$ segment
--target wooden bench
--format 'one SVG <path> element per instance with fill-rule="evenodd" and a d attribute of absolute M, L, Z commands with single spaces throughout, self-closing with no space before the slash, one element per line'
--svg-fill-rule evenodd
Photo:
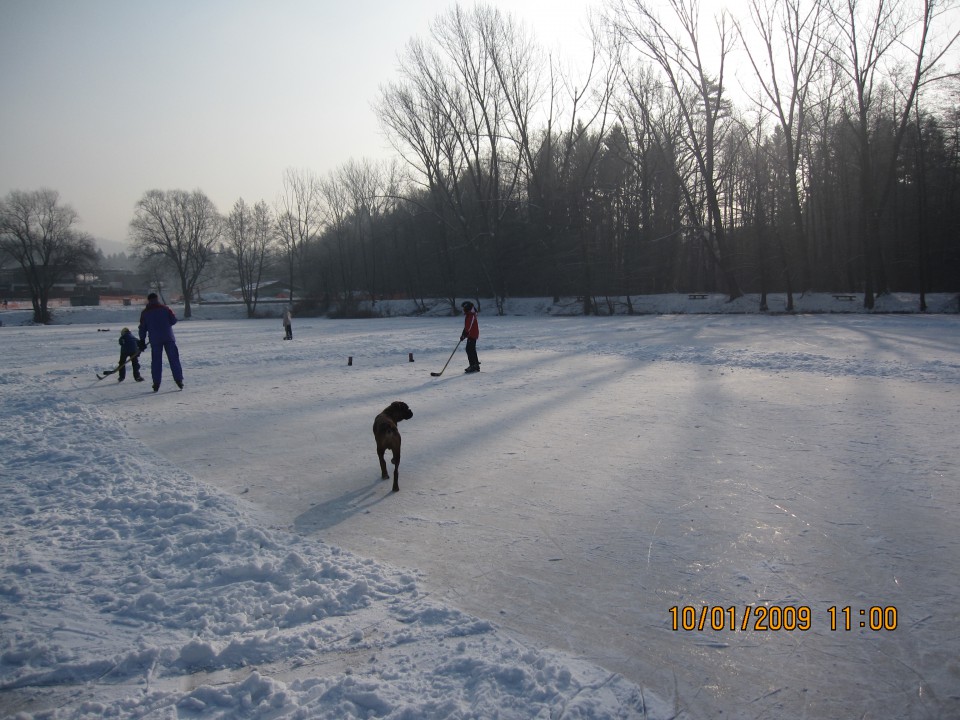
<path fill-rule="evenodd" d="M 707 299 L 708 295 L 706 294 L 693 293 L 688 295 L 688 299 L 695 300 L 700 300 Z"/>
<path fill-rule="evenodd" d="M 856 299 L 856 296 L 852 294 L 834 294 L 833 297 L 838 300 L 848 301 L 852 301 Z"/>

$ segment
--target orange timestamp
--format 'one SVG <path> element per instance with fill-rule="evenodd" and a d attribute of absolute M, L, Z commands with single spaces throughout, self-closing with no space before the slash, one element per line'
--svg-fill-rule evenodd
<path fill-rule="evenodd" d="M 671 629 L 675 631 L 785 631 L 808 631 L 814 628 L 814 612 L 809 605 L 755 605 L 739 606 L 688 605 L 669 607 Z M 868 629 L 874 631 L 895 631 L 898 623 L 898 609 L 894 606 L 872 606 L 861 608 L 831 606 L 826 609 L 829 631 L 850 631 L 854 629 Z"/>

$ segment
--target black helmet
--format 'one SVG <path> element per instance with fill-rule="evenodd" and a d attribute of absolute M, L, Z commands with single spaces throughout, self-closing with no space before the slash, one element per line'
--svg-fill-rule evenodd
<path fill-rule="evenodd" d="M 464 311 L 468 311 L 474 307 L 472 302 L 470 301 L 463 301 L 465 302 L 461 303 L 461 307 Z"/>

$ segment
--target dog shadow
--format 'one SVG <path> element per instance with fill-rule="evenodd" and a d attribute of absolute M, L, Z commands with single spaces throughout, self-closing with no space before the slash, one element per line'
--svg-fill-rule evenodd
<path fill-rule="evenodd" d="M 316 532 L 331 528 L 358 514 L 365 513 L 391 495 L 389 481 L 377 480 L 372 485 L 343 493 L 339 497 L 317 504 L 294 519 L 294 526 L 297 531 L 307 533 Z M 387 492 L 382 492 L 385 487 Z"/>

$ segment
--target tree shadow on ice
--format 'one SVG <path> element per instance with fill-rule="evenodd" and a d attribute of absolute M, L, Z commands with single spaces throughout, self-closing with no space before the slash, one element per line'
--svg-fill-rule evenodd
<path fill-rule="evenodd" d="M 355 515 L 366 512 L 386 498 L 390 496 L 390 483 L 379 481 L 366 487 L 348 491 L 335 498 L 315 505 L 295 518 L 294 525 L 297 531 L 307 533 L 321 531 L 335 526 Z"/>

